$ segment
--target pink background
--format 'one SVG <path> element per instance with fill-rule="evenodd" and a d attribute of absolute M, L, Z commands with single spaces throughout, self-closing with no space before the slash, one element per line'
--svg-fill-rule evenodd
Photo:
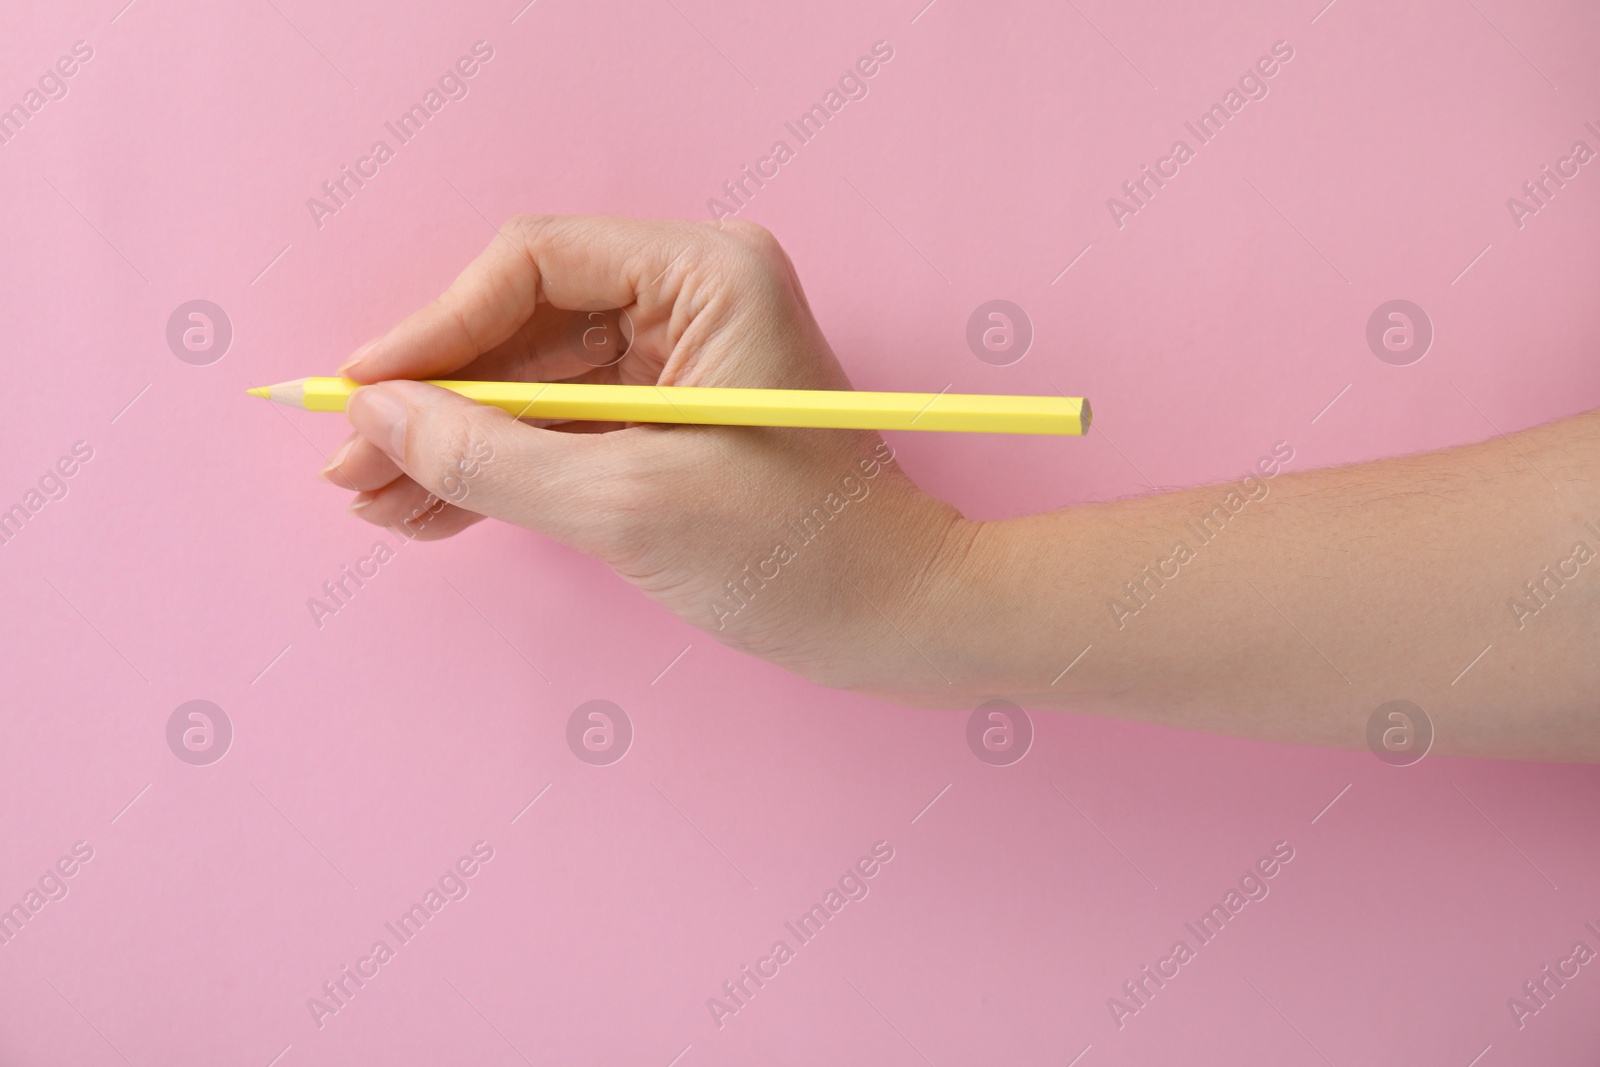
<path fill-rule="evenodd" d="M 78 39 L 95 54 L 0 153 L 0 325 L 13 401 L 0 427 L 0 510 L 14 505 L 77 440 L 95 455 L 0 553 L 5 743 L 0 749 L 0 906 L 18 901 L 79 840 L 93 857 L 0 953 L 0 1064 L 1054 1064 L 1579 1064 L 1600 1054 L 1600 964 L 1589 966 L 1519 1032 L 1505 1002 L 1600 922 L 1600 778 L 1594 769 L 1429 759 L 1398 770 L 1363 752 L 1321 752 L 1038 712 L 1034 748 L 1012 767 L 985 766 L 965 746 L 966 714 L 909 710 L 824 691 L 719 647 L 588 560 L 521 530 L 486 524 L 449 543 L 408 546 L 319 630 L 305 602 L 375 540 L 312 475 L 346 424 L 249 401 L 243 387 L 318 372 L 441 289 L 507 216 L 529 211 L 692 217 L 880 39 L 895 58 L 742 212 L 780 234 L 852 379 L 862 388 L 1087 394 L 1099 417 L 1085 440 L 897 435 L 902 464 L 972 514 L 995 517 L 1237 476 L 1281 439 L 1302 469 L 1477 440 L 1600 404 L 1600 164 L 1591 164 L 1520 230 L 1504 201 L 1600 122 L 1600 13 L 1556 0 L 1137 3 L 826 3 L 779 7 L 704 0 L 423 5 L 99 0 L 0 12 L 0 102 L 15 102 Z M 1105 203 L 1279 39 L 1296 53 L 1228 128 L 1120 230 Z M 320 230 L 305 204 L 478 39 L 495 55 L 433 122 Z M 1120 1030 L 1106 1004 L 1279 840 L 1296 856 L 1237 920 Z M 894 861 L 721 1030 L 705 1004 L 880 839 Z M 495 850 L 469 886 L 319 1029 L 306 1004 L 479 839 Z M 968 314 L 995 297 L 1021 304 L 1037 331 L 1031 352 L 1005 368 L 979 362 L 964 342 Z M 1391 367 L 1366 348 L 1367 315 L 1393 297 L 1420 303 L 1438 334 L 1420 363 Z M 622 705 L 637 734 L 620 763 L 586 766 L 565 745 L 566 717 L 594 697 Z M 235 329 L 227 354 L 203 367 L 177 360 L 164 338 L 168 315 L 195 297 L 217 302 Z M 225 759 L 192 767 L 167 748 L 167 718 L 189 699 L 213 700 L 234 724 Z"/>

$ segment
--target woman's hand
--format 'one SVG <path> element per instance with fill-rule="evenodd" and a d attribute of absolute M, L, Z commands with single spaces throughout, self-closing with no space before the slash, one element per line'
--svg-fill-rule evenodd
<path fill-rule="evenodd" d="M 676 426 L 535 426 L 408 378 L 448 377 L 838 389 L 849 385 L 809 311 L 791 264 L 770 235 L 756 226 L 529 217 L 515 221 L 440 299 L 359 352 L 346 373 L 372 385 L 353 395 L 349 414 L 358 431 L 328 476 L 360 489 L 359 515 L 427 538 L 456 532 L 485 514 L 527 526 L 599 557 L 679 615 L 726 642 L 828 684 L 925 706 L 970 708 L 991 697 L 1293 742 L 1355 747 L 1373 744 L 1373 718 L 1402 698 L 1440 753 L 1600 761 L 1593 695 L 1600 690 L 1600 660 L 1593 655 L 1599 589 L 1592 538 L 1600 537 L 1600 412 L 1468 446 L 1337 469 L 1266 474 L 1249 486 L 1213 486 L 978 524 L 917 490 L 873 432 Z"/>
<path fill-rule="evenodd" d="M 963 556 L 974 529 L 953 508 L 922 493 L 894 462 L 892 451 L 875 432 L 839 430 L 569 423 L 523 420 L 413 379 L 463 379 L 847 390 L 851 385 L 813 318 L 793 266 L 772 235 L 756 225 L 527 216 L 514 219 L 440 297 L 355 353 L 340 370 L 368 386 L 352 395 L 347 413 L 356 431 L 323 473 L 331 482 L 360 490 L 351 508 L 362 518 L 424 540 L 452 535 L 486 516 L 525 526 L 597 557 L 681 617 L 724 642 L 829 685 L 883 692 L 920 673 L 939 687 L 939 672 L 912 643 L 937 611 L 943 562 Z"/>

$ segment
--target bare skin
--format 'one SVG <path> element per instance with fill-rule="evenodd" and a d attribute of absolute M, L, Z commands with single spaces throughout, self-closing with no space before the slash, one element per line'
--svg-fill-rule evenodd
<path fill-rule="evenodd" d="M 972 520 L 915 487 L 877 433 L 759 428 L 548 424 L 519 419 L 410 379 L 444 378 L 842 389 L 851 387 L 809 310 L 793 266 L 771 235 L 754 225 L 537 217 L 516 218 L 440 297 L 352 356 L 343 373 L 371 385 L 351 398 L 352 436 L 322 476 L 357 493 L 354 513 L 424 540 L 453 535 L 486 515 L 536 530 L 601 559 L 666 607 L 725 643 L 823 683 L 921 707 L 964 708 L 1001 696 L 1030 708 L 1080 711 L 1301 744 L 1362 748 L 1373 711 L 1394 698 L 1415 702 L 1433 722 L 1437 754 L 1600 762 L 1600 412 L 1465 447 L 1329 470 L 1286 472 L 1285 444 L 1242 481 L 989 523 Z"/>

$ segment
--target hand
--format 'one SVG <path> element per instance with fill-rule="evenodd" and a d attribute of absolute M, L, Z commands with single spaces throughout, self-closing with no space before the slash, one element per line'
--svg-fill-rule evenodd
<path fill-rule="evenodd" d="M 938 673 L 907 636 L 927 629 L 945 559 L 960 559 L 972 527 L 951 507 L 922 493 L 902 471 L 881 436 L 869 431 L 611 424 L 523 420 L 413 379 L 464 379 L 848 390 L 850 384 L 812 315 L 792 264 L 772 235 L 756 225 L 523 216 L 511 222 L 440 297 L 355 353 L 340 371 L 367 385 L 351 396 L 347 415 L 356 430 L 322 474 L 332 482 L 360 490 L 351 508 L 362 518 L 424 540 L 454 535 L 485 516 L 521 525 L 597 557 L 673 612 L 728 644 L 827 684 L 884 693 L 904 677 Z"/>

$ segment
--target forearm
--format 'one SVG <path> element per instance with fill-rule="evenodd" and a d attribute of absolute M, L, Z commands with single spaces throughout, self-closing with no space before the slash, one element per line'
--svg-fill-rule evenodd
<path fill-rule="evenodd" d="M 956 524 L 936 579 L 926 586 L 927 611 L 917 637 L 943 676 L 900 690 L 898 699 L 936 706 L 964 706 L 1002 695 L 1028 707 L 1082 710 L 1212 731 L 1339 747 L 1361 747 L 1371 712 L 1392 698 L 1414 701 L 1433 719 L 1437 753 L 1600 761 L 1600 412 L 1481 444 L 1330 470 L 1278 474 L 1246 489 L 1232 483 L 1004 521 Z"/>

